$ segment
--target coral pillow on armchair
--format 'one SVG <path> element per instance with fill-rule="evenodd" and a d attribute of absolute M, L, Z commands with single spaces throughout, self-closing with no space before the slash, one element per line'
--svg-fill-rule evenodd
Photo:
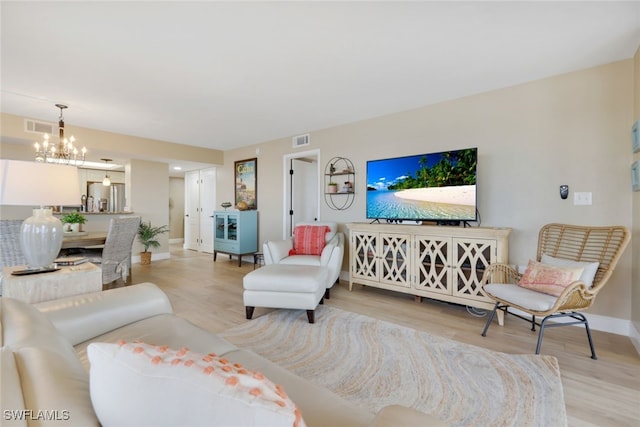
<path fill-rule="evenodd" d="M 305 225 L 303 226 L 296 226 L 294 230 L 294 247 L 292 251 L 290 251 L 289 255 L 321 255 L 326 243 L 326 233 L 330 231 L 329 226 L 313 226 Z"/>
<path fill-rule="evenodd" d="M 519 286 L 558 297 L 564 290 L 568 286 L 575 281 L 579 280 L 584 269 L 581 267 L 571 267 L 553 266 L 530 260 L 526 270 L 518 284 Z"/>

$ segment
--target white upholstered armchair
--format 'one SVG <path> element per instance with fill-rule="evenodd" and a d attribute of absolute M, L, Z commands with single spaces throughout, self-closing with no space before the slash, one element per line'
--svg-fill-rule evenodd
<path fill-rule="evenodd" d="M 330 231 L 326 233 L 325 238 L 326 243 L 320 255 L 310 255 L 298 254 L 290 255 L 290 251 L 294 249 L 294 236 L 285 240 L 273 241 L 265 241 L 263 245 L 263 250 L 265 265 L 276 264 L 326 266 L 329 270 L 329 281 L 325 293 L 325 298 L 330 299 L 330 288 L 339 281 L 339 276 L 341 271 L 344 249 L 344 234 L 338 230 L 337 222 L 312 222 L 310 223 L 300 223 L 295 226 L 328 226 Z"/>

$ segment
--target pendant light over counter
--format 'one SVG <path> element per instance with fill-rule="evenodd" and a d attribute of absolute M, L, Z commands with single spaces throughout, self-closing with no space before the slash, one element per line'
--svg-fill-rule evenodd
<path fill-rule="evenodd" d="M 111 182 L 110 178 L 108 174 L 108 162 L 112 161 L 112 159 L 104 158 L 100 159 L 103 160 L 105 163 L 105 176 L 102 182 L 103 186 L 111 186 Z"/>

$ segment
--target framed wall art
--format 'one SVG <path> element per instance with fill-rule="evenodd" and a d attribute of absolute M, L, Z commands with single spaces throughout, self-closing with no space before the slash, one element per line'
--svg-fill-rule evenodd
<path fill-rule="evenodd" d="M 257 210 L 257 158 L 253 158 L 234 162 L 235 170 L 235 205 L 240 209 L 244 208 L 246 203 L 246 209 L 251 210 Z"/>
<path fill-rule="evenodd" d="M 632 126 L 631 137 L 632 145 L 632 149 L 633 153 L 639 152 L 640 150 L 640 119 L 635 122 L 636 123 Z"/>
<path fill-rule="evenodd" d="M 640 191 L 640 160 L 636 160 L 632 165 L 631 168 L 631 172 L 632 190 L 635 191 Z"/>

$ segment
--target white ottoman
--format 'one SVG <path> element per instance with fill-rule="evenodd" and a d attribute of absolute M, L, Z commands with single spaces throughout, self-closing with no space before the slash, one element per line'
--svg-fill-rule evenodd
<path fill-rule="evenodd" d="M 329 271 L 326 267 L 299 265 L 270 264 L 253 271 L 243 277 L 243 299 L 246 311 L 246 318 L 251 320 L 255 306 L 275 308 L 306 309 L 309 323 L 315 323 L 314 311 L 318 304 L 322 304 L 325 291 L 329 277 Z"/>

